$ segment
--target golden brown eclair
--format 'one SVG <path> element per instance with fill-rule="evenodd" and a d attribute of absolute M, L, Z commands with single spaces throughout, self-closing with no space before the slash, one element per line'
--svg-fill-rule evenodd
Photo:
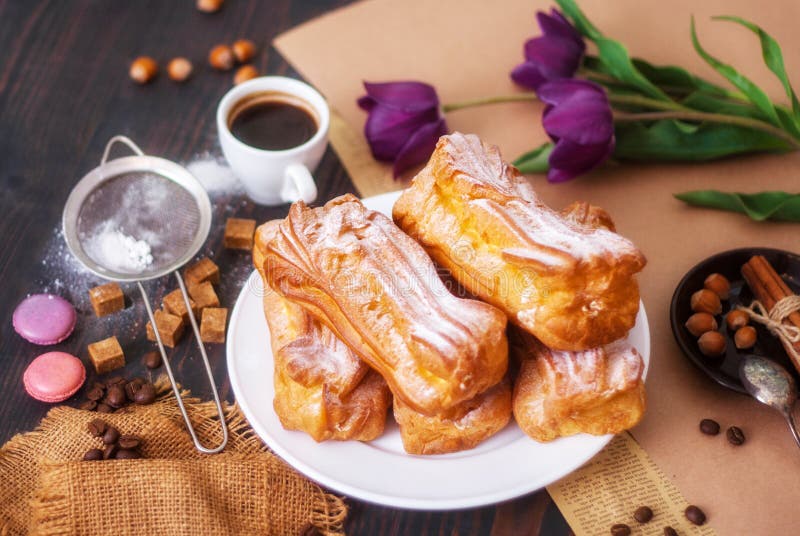
<path fill-rule="evenodd" d="M 391 396 L 385 381 L 365 364 L 327 328 L 308 314 L 304 309 L 272 291 L 265 285 L 263 308 L 269 327 L 274 360 L 274 385 L 275 389 L 274 408 L 285 429 L 305 431 L 317 441 L 331 439 L 368 441 L 379 437 L 383 432 Z M 253 254 L 254 263 L 261 273 L 266 243 L 275 237 L 279 223 L 276 219 L 257 228 Z"/>
<path fill-rule="evenodd" d="M 644 383 L 642 379 L 644 364 L 638 352 L 624 339 L 605 346 L 580 352 L 558 351 L 547 348 L 526 332 L 510 325 L 509 336 L 511 352 L 515 359 L 520 361 L 520 370 L 515 382 L 513 397 L 513 412 L 516 422 L 525 433 L 537 441 L 549 441 L 559 437 L 582 433 L 598 435 L 615 434 L 633 427 L 642 419 L 646 407 Z"/>
<path fill-rule="evenodd" d="M 428 416 L 415 411 L 395 397 L 393 404 L 394 416 L 399 426 L 404 449 L 409 453 L 422 455 L 450 453 L 473 448 L 504 428 L 511 418 L 511 388 L 509 380 L 505 379 L 472 399 L 461 403 L 440 415 Z"/>
<path fill-rule="evenodd" d="M 499 382 L 506 372 L 508 351 L 505 335 L 506 315 L 492 306 L 478 301 L 453 297 L 443 285 L 430 258 L 418 244 L 394 225 L 385 215 L 367 209 L 353 196 L 348 194 L 330 201 L 323 207 L 310 209 L 301 202 L 293 204 L 274 239 L 266 244 L 262 269 L 270 286 L 290 301 L 300 305 L 327 326 L 361 358 L 384 377 L 395 397 L 416 411 L 429 415 L 439 414 L 476 395 Z"/>
<path fill-rule="evenodd" d="M 397 225 L 420 243 L 435 261 L 443 266 L 472 293 L 506 312 L 510 321 L 536 336 L 549 347 L 566 350 L 583 350 L 603 345 L 623 337 L 634 324 L 639 305 L 639 291 L 634 277 L 645 265 L 645 257 L 630 241 L 607 229 L 576 223 L 576 216 L 564 217 L 542 204 L 529 182 L 514 167 L 502 161 L 498 148 L 484 144 L 477 136 L 455 133 L 441 138 L 429 162 L 394 205 L 393 216 Z"/>

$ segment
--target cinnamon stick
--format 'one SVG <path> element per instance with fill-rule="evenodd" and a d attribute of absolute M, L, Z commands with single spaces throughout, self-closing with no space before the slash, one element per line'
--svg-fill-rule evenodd
<path fill-rule="evenodd" d="M 794 294 L 781 277 L 763 256 L 754 256 L 749 261 L 753 267 L 757 275 L 763 282 L 767 290 L 776 302 L 785 297 Z M 795 326 L 800 327 L 800 312 L 795 311 L 789 315 L 788 320 Z"/>
<path fill-rule="evenodd" d="M 761 302 L 767 311 L 769 313 L 778 301 L 786 296 L 794 294 L 791 290 L 763 256 L 755 256 L 742 266 L 741 273 L 757 300 Z M 790 348 L 800 355 L 800 342 L 794 344 L 781 340 L 795 368 L 800 372 L 800 361 L 794 357 Z M 800 313 L 794 311 L 784 322 L 800 327 Z"/>

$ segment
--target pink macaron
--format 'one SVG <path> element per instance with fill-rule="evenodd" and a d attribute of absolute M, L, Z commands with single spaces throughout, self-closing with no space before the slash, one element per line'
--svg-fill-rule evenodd
<path fill-rule="evenodd" d="M 32 361 L 24 372 L 23 381 L 26 392 L 32 397 L 40 401 L 53 403 L 63 401 L 75 394 L 84 383 L 86 376 L 86 371 L 84 366 L 78 358 L 65 352 L 49 352 L 39 356 Z"/>
<path fill-rule="evenodd" d="M 61 297 L 51 294 L 34 294 L 25 299 L 18 305 L 13 314 L 12 321 L 15 331 L 28 341 L 38 345 L 51 345 L 65 340 L 72 332 L 76 324 L 77 316 L 75 309 L 68 301 Z"/>

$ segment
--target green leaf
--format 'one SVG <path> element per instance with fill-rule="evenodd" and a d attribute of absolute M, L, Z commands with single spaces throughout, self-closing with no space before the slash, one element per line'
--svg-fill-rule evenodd
<path fill-rule="evenodd" d="M 633 87 L 649 97 L 660 100 L 671 101 L 670 97 L 639 72 L 634 65 L 626 48 L 620 42 L 605 37 L 588 20 L 573 0 L 556 0 L 563 11 L 571 20 L 580 33 L 594 42 L 598 50 L 598 56 L 604 67 L 604 72 Z"/>
<path fill-rule="evenodd" d="M 733 101 L 722 97 L 711 95 L 702 91 L 697 91 L 688 95 L 681 100 L 681 104 L 692 109 L 705 112 L 739 116 L 757 119 L 765 122 L 769 122 L 762 112 L 757 108 L 745 101 Z"/>
<path fill-rule="evenodd" d="M 681 161 L 706 161 L 739 154 L 758 152 L 785 152 L 793 149 L 787 142 L 762 131 L 734 125 L 714 123 L 701 123 L 693 131 L 673 120 L 665 119 L 646 124 L 639 122 L 624 122 L 615 124 L 616 146 L 614 156 L 619 159 L 636 160 Z"/>
<path fill-rule="evenodd" d="M 668 92 L 687 94 L 698 91 L 702 91 L 714 95 L 726 96 L 730 94 L 730 91 L 717 85 L 702 79 L 693 75 L 684 69 L 676 66 L 657 66 L 639 58 L 633 58 L 632 61 L 635 67 L 646 77 L 652 82 Z"/>
<path fill-rule="evenodd" d="M 543 173 L 549 170 L 549 166 L 548 159 L 554 147 L 551 142 L 547 142 L 536 148 L 518 157 L 512 164 L 523 173 Z"/>
<path fill-rule="evenodd" d="M 739 102 L 722 97 L 713 96 L 701 91 L 689 95 L 681 101 L 681 104 L 695 110 L 706 112 L 752 118 L 767 122 L 769 121 L 759 109 L 748 103 L 744 102 Z M 794 136 L 800 139 L 800 128 L 795 123 L 791 115 L 791 111 L 782 106 L 775 106 L 775 110 L 786 130 Z"/>
<path fill-rule="evenodd" d="M 691 18 L 691 36 L 693 45 L 698 54 L 711 66 L 719 73 L 731 82 L 735 86 L 764 114 L 768 121 L 776 126 L 780 127 L 784 126 L 780 120 L 771 101 L 763 91 L 754 83 L 746 77 L 742 75 L 731 66 L 723 63 L 712 56 L 702 48 L 697 37 L 695 26 L 694 17 Z"/>
<path fill-rule="evenodd" d="M 777 41 L 768 34 L 760 27 L 750 22 L 735 16 L 721 16 L 714 19 L 733 22 L 741 25 L 749 29 L 759 37 L 762 50 L 762 56 L 766 65 L 777 77 L 781 82 L 788 97 L 792 104 L 793 117 L 795 125 L 800 121 L 800 102 L 793 89 L 789 80 L 786 72 L 781 49 Z"/>
<path fill-rule="evenodd" d="M 709 190 L 698 190 L 674 194 L 674 197 L 691 205 L 741 213 L 756 221 L 770 220 L 800 222 L 800 194 L 792 194 L 780 191 L 768 191 L 750 194 Z"/>

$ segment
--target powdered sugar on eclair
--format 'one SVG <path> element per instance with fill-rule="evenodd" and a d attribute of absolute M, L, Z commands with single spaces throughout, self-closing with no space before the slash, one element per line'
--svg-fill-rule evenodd
<path fill-rule="evenodd" d="M 545 266 L 568 265 L 592 260 L 598 257 L 624 259 L 634 273 L 646 264 L 643 255 L 629 240 L 604 228 L 588 228 L 563 217 L 542 203 L 531 185 L 516 168 L 504 162 L 497 147 L 484 144 L 477 136 L 454 133 L 447 137 L 447 143 L 441 143 L 437 149 L 444 158 L 442 164 L 450 167 L 453 179 L 450 186 L 456 190 L 468 191 L 470 198 L 469 203 L 485 211 L 511 229 L 524 246 L 507 249 L 504 253 L 520 260 L 527 259 Z"/>
<path fill-rule="evenodd" d="M 472 397 L 501 380 L 507 365 L 507 356 L 503 356 L 505 319 L 501 312 L 485 303 L 453 297 L 441 281 L 431 260 L 422 248 L 383 215 L 367 209 L 354 196 L 345 195 L 313 210 L 300 203 L 293 205 L 276 238 L 268 244 L 265 267 L 271 284 L 277 291 L 304 307 L 327 325 L 366 361 L 385 377 L 395 395 L 422 413 L 435 413 Z"/>

